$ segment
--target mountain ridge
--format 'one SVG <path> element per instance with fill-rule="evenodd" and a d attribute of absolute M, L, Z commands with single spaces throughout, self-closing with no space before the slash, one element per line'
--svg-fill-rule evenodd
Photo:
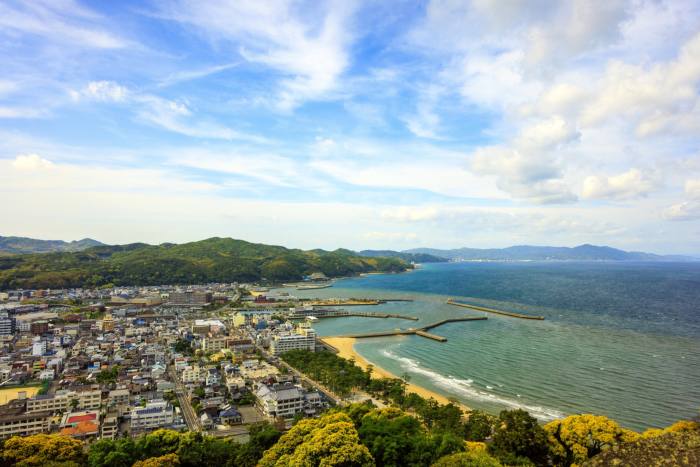
<path fill-rule="evenodd" d="M 53 252 L 70 252 L 81 251 L 91 247 L 104 245 L 106 244 L 90 238 L 85 238 L 68 242 L 63 240 L 43 240 L 26 237 L 10 236 L 0 236 L 0 252 L 15 254 L 48 253 Z"/>
<path fill-rule="evenodd" d="M 677 255 L 659 255 L 651 253 L 621 250 L 607 246 L 600 246 L 588 244 L 584 244 L 573 247 L 556 247 L 548 246 L 516 245 L 505 248 L 478 249 L 474 248 L 443 249 L 425 248 L 415 248 L 402 251 L 402 253 L 417 254 L 426 254 L 452 261 L 475 261 L 479 260 L 492 261 L 498 261 L 557 260 L 561 261 L 570 260 L 595 260 L 618 261 L 699 261 L 700 259 L 691 256 Z"/>
<path fill-rule="evenodd" d="M 367 272 L 400 272 L 411 268 L 410 264 L 398 258 L 376 257 L 362 257 L 351 251 L 339 249 L 334 251 L 289 249 L 281 246 L 258 244 L 236 239 L 214 237 L 209 239 L 180 244 L 165 243 L 160 245 L 138 243 L 123 245 L 99 245 L 76 252 L 56 252 L 0 256 L 0 289 L 17 288 L 45 288 L 92 287 L 107 285 L 136 285 L 191 284 L 213 282 L 249 282 L 260 281 L 275 282 L 300 280 L 314 272 L 321 272 L 330 277 L 341 277 Z"/>

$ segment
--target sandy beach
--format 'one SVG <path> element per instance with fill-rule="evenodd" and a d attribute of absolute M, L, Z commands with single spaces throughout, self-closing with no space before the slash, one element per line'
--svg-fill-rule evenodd
<path fill-rule="evenodd" d="M 365 369 L 371 364 L 373 368 L 372 377 L 397 378 L 399 377 L 382 368 L 368 361 L 358 353 L 354 349 L 355 338 L 343 337 L 323 337 L 323 341 L 338 350 L 338 356 L 348 359 L 354 359 L 355 363 L 361 368 Z M 407 386 L 407 391 L 417 394 L 425 398 L 433 398 L 443 404 L 451 403 L 446 397 L 427 389 L 417 385 L 410 383 Z M 469 410 L 465 405 L 459 404 L 465 410 Z"/>

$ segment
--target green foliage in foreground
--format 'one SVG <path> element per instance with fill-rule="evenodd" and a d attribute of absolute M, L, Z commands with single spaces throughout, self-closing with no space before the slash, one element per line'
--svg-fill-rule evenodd
<path fill-rule="evenodd" d="M 222 467 L 254 467 L 265 451 L 274 445 L 280 437 L 280 432 L 268 424 L 251 428 L 249 443 L 240 444 L 230 440 L 216 438 L 193 432 L 180 433 L 170 430 L 158 430 L 134 439 L 128 438 L 113 440 L 100 440 L 89 446 L 88 465 L 92 467 L 115 467 L 130 466 L 140 461 L 143 465 L 160 465 L 153 461 L 149 464 L 145 461 L 168 456 L 171 460 L 176 457 L 178 465 L 196 467 L 211 465 Z"/>
<path fill-rule="evenodd" d="M 338 250 L 331 252 L 320 250 L 307 251 L 253 243 L 227 238 L 211 238 L 206 240 L 177 245 L 173 244 L 152 245 L 136 244 L 117 246 L 97 246 L 78 252 L 68 252 L 7 256 L 0 257 L 0 289 L 17 288 L 58 288 L 84 286 L 129 285 L 185 284 L 215 282 L 254 281 L 285 281 L 298 280 L 314 272 L 322 272 L 329 277 L 337 277 L 372 271 L 397 272 L 405 270 L 411 266 L 400 258 L 360 257 L 347 250 Z"/>

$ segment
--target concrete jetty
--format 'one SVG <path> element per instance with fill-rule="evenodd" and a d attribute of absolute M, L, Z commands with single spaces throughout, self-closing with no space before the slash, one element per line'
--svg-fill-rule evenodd
<path fill-rule="evenodd" d="M 320 319 L 325 318 L 348 317 L 357 317 L 380 318 L 393 318 L 416 321 L 420 318 L 417 317 L 392 313 L 384 313 L 362 312 L 339 310 L 314 310 L 311 312 L 294 314 L 288 317 L 294 319 L 303 319 L 307 317 L 314 317 Z"/>
<path fill-rule="evenodd" d="M 484 316 L 477 317 L 465 316 L 464 317 L 452 318 L 442 320 L 420 328 L 410 328 L 406 330 L 400 329 L 358 334 L 348 335 L 342 337 L 357 338 L 355 339 L 363 338 L 384 337 L 400 335 L 416 335 L 442 342 L 446 342 L 447 338 L 427 332 L 429 330 L 448 323 L 470 321 L 478 321 L 487 320 L 488 318 Z"/>
<path fill-rule="evenodd" d="M 480 311 L 502 315 L 521 319 L 538 320 L 543 320 L 546 318 L 543 316 L 537 316 L 498 310 L 490 308 L 472 305 L 460 302 L 455 301 L 452 299 L 448 299 L 446 303 L 452 305 Z"/>

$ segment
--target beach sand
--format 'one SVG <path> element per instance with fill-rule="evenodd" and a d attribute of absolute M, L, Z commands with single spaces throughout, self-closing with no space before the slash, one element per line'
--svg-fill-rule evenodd
<path fill-rule="evenodd" d="M 372 376 L 376 378 L 398 378 L 397 376 L 382 368 L 368 361 L 358 353 L 354 349 L 355 338 L 343 337 L 325 337 L 321 340 L 338 350 L 338 356 L 347 359 L 354 359 L 357 366 L 365 369 L 371 364 L 373 368 Z M 409 383 L 405 389 L 409 392 L 414 393 L 426 398 L 433 398 L 441 404 L 447 404 L 451 402 L 448 398 L 432 391 L 417 385 Z M 463 410 L 468 411 L 468 408 L 462 404 L 458 404 Z"/>

